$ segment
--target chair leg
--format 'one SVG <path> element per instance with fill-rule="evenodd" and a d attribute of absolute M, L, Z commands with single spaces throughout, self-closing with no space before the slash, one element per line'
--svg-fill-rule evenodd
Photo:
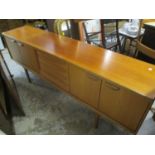
<path fill-rule="evenodd" d="M 24 68 L 26 76 L 28 80 L 28 82 L 32 83 L 32 81 L 29 74 L 27 69 Z"/>
<path fill-rule="evenodd" d="M 100 116 L 97 114 L 96 114 L 94 123 L 94 127 L 97 128 L 98 128 L 99 124 L 99 122 Z"/>
<path fill-rule="evenodd" d="M 123 55 L 125 52 L 125 50 L 127 39 L 125 36 L 123 39 L 122 48 L 121 48 Z"/>

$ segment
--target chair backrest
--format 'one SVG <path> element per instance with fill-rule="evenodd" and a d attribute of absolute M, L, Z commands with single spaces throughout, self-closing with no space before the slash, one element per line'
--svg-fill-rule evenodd
<path fill-rule="evenodd" d="M 84 21 L 82 22 L 83 26 L 84 33 L 85 37 L 84 35 L 85 39 L 84 39 L 87 43 L 91 44 L 95 44 L 99 46 L 102 46 L 101 32 L 101 28 L 100 21 L 97 22 L 97 20 L 86 20 L 88 21 Z M 101 42 L 99 44 L 95 43 L 95 41 Z M 94 26 L 89 26 L 92 25 Z M 96 30 L 97 29 L 99 30 Z"/>
<path fill-rule="evenodd" d="M 120 43 L 118 31 L 118 20 L 114 19 L 113 20 L 111 19 L 108 20 L 102 19 L 99 20 L 95 22 L 97 23 L 98 22 L 97 28 L 98 27 L 97 31 L 88 32 L 87 27 L 87 26 L 86 22 L 83 22 L 83 27 L 85 35 L 85 40 L 88 41 L 86 42 L 90 44 L 92 43 L 102 47 L 110 49 L 114 47 L 115 46 L 119 46 L 119 50 L 120 48 Z M 115 40 L 115 43 L 110 43 L 113 42 L 114 42 Z M 90 19 L 88 22 L 91 21 Z"/>
<path fill-rule="evenodd" d="M 137 43 L 136 47 L 138 51 L 139 52 L 140 52 L 149 57 L 155 59 L 155 50 L 148 47 L 142 43 L 138 40 L 137 39 Z"/>
<path fill-rule="evenodd" d="M 143 27 L 144 22 L 141 18 L 139 26 L 138 37 L 136 47 L 137 52 L 136 55 L 137 58 L 139 52 L 140 53 L 141 53 L 150 58 L 155 60 L 155 49 L 153 49 L 147 46 L 142 43 L 142 37 L 140 37 L 141 28 Z"/>
<path fill-rule="evenodd" d="M 70 20 L 68 19 L 56 19 L 54 22 L 54 32 L 60 35 L 65 36 L 65 35 L 69 37 L 73 37 L 72 36 L 69 25 Z M 67 34 L 66 35 L 62 28 L 63 26 L 67 26 L 66 27 Z"/>

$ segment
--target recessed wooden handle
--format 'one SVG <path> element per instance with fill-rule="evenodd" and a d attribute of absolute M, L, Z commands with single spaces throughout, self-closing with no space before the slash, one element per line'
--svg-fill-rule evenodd
<path fill-rule="evenodd" d="M 25 46 L 20 42 L 17 42 L 17 45 L 23 47 L 21 46 Z"/>
<path fill-rule="evenodd" d="M 115 91 L 117 91 L 121 89 L 117 86 L 116 86 L 113 84 L 107 81 L 105 83 L 106 87 L 107 87 Z"/>
<path fill-rule="evenodd" d="M 12 39 L 10 41 L 13 43 L 17 42 L 16 41 Z"/>
<path fill-rule="evenodd" d="M 89 73 L 87 73 L 88 78 L 92 79 L 93 80 L 99 80 L 101 79 L 93 74 Z"/>

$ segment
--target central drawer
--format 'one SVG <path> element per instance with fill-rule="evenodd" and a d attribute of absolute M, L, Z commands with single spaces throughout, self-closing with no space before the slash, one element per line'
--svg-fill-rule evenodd
<path fill-rule="evenodd" d="M 40 73 L 43 77 L 52 82 L 61 88 L 67 91 L 69 90 L 69 80 L 68 67 L 68 63 L 67 63 L 64 61 L 54 56 L 48 54 L 41 51 L 36 52 L 38 53 L 39 62 L 40 66 Z"/>

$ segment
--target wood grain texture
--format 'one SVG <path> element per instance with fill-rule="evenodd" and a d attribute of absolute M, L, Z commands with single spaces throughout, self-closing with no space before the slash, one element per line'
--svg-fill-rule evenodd
<path fill-rule="evenodd" d="M 137 93 L 150 98 L 154 100 L 155 94 L 155 66 L 123 55 L 101 48 L 91 45 L 86 44 L 82 42 L 65 37 L 56 35 L 56 34 L 48 32 L 27 26 L 19 28 L 3 33 L 3 35 L 8 37 L 15 38 L 20 41 L 40 50 L 46 53 L 53 55 L 66 61 L 82 68 L 97 75 L 114 82 Z M 149 68 L 153 68 L 150 72 Z"/>
<path fill-rule="evenodd" d="M 103 114 L 127 128 L 134 133 L 138 130 L 146 115 L 151 105 L 152 105 L 155 94 L 155 66 L 111 51 L 68 38 L 27 26 L 25 26 L 20 28 L 3 33 L 6 39 L 16 40 L 16 44 L 8 43 L 10 50 L 14 55 L 13 59 L 20 61 L 23 66 L 34 71 L 38 70 L 38 75 L 43 78 L 53 83 L 60 88 L 68 92 L 82 101 L 86 103 L 99 114 Z"/>
<path fill-rule="evenodd" d="M 146 113 L 145 113 L 148 108 L 152 103 L 152 101 L 150 99 L 143 97 L 142 96 L 117 85 L 108 81 L 103 80 L 102 85 L 102 87 L 100 97 L 99 110 L 108 116 L 116 121 L 120 122 L 123 126 L 125 126 L 132 131 L 136 131 L 138 127 L 138 129 L 139 129 L 141 121 L 143 121 L 144 117 Z"/>
<path fill-rule="evenodd" d="M 71 65 L 69 66 L 70 80 L 70 92 L 75 96 L 76 96 L 90 105 L 96 108 L 98 107 L 99 98 L 101 82 L 101 78 L 94 75 L 92 73 L 86 72 L 83 70 L 75 66 Z"/>
<path fill-rule="evenodd" d="M 40 74 L 45 78 L 50 81 L 55 83 L 58 86 L 63 89 L 67 91 L 69 90 L 69 77 L 68 64 L 64 61 L 57 58 L 53 56 L 48 56 L 50 55 L 42 52 L 43 51 L 38 51 L 38 58 L 40 66 Z"/>

